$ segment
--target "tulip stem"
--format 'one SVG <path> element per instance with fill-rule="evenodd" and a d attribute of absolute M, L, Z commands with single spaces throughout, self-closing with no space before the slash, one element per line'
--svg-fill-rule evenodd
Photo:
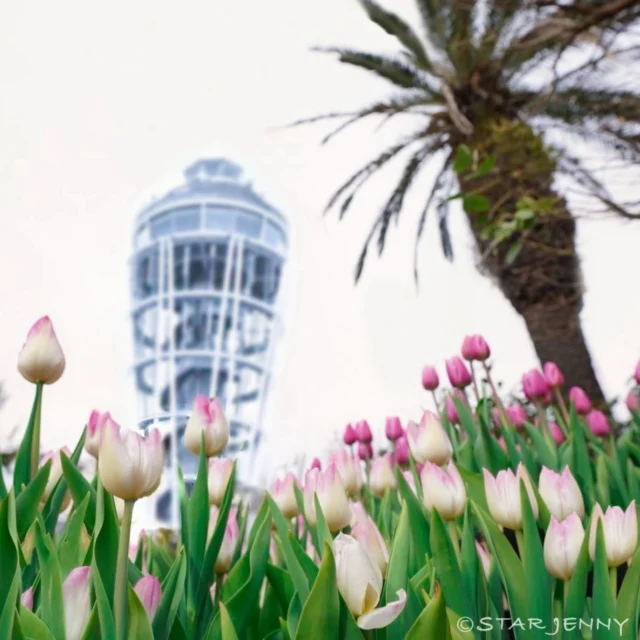
<path fill-rule="evenodd" d="M 117 640 L 123 640 L 126 636 L 127 622 L 126 618 L 127 610 L 128 564 L 129 560 L 128 556 L 133 508 L 135 501 L 125 500 L 124 511 L 120 531 L 120 536 L 117 561 L 115 585 L 114 604 L 114 614 Z"/>
<path fill-rule="evenodd" d="M 469 363 L 472 380 L 473 389 L 477 405 L 480 401 L 480 397 L 477 384 L 475 372 L 472 361 L 469 362 Z"/>
<path fill-rule="evenodd" d="M 565 425 L 565 428 L 568 430 L 570 427 L 570 419 L 566 404 L 560 391 L 557 387 L 554 391 Z"/>
<path fill-rule="evenodd" d="M 459 538 L 455 521 L 451 520 L 447 524 L 450 537 L 451 538 L 455 554 L 459 565 L 461 564 L 461 556 L 460 551 Z"/>
<path fill-rule="evenodd" d="M 432 390 L 431 393 L 436 411 L 437 415 L 440 416 L 440 407 L 437 400 L 436 394 L 434 390 Z"/>
<path fill-rule="evenodd" d="M 614 599 L 618 598 L 617 597 L 617 567 L 611 567 L 609 570 L 609 575 L 612 594 Z"/>
<path fill-rule="evenodd" d="M 34 405 L 33 428 L 32 434 L 31 451 L 30 475 L 32 479 L 36 474 L 38 470 L 40 458 L 40 443 L 41 421 L 42 398 L 43 386 L 43 382 L 36 382 L 36 391 Z"/>
<path fill-rule="evenodd" d="M 484 360 L 482 364 L 490 387 L 492 392 L 494 402 L 498 409 L 502 422 L 506 428 L 509 422 L 504 406 L 499 396 L 491 375 L 490 370 L 488 366 Z"/>

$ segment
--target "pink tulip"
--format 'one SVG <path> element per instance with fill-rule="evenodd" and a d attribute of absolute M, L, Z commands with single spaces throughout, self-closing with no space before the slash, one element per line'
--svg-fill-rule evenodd
<path fill-rule="evenodd" d="M 638 542 L 638 525 L 635 501 L 632 501 L 625 512 L 618 506 L 609 506 L 604 514 L 600 506 L 597 502 L 592 512 L 589 545 L 590 557 L 595 560 L 597 523 L 602 520 L 605 547 L 609 567 L 617 567 L 626 562 L 634 555 Z"/>
<path fill-rule="evenodd" d="M 543 465 L 539 478 L 539 492 L 550 512 L 559 520 L 563 520 L 575 511 L 581 519 L 585 516 L 585 509 L 583 497 L 580 488 L 567 465 L 561 473 L 557 473 Z"/>
<path fill-rule="evenodd" d="M 467 498 L 465 486 L 459 473 L 454 463 L 450 460 L 446 469 L 429 462 L 425 463 L 421 476 L 424 506 L 430 511 L 435 508 L 443 519 L 448 521 L 458 518 L 464 511 Z"/>
<path fill-rule="evenodd" d="M 351 512 L 351 522 L 350 526 L 353 527 L 357 523 L 362 521 L 366 521 L 369 516 L 368 515 L 363 504 L 359 501 L 349 501 L 349 504 Z"/>
<path fill-rule="evenodd" d="M 626 404 L 630 412 L 638 412 L 640 409 L 640 398 L 635 391 L 631 390 L 628 394 L 626 400 Z"/>
<path fill-rule="evenodd" d="M 546 362 L 544 365 L 543 370 L 545 378 L 549 386 L 554 389 L 560 388 L 564 385 L 565 381 L 564 377 L 561 371 L 557 365 L 553 362 Z"/>
<path fill-rule="evenodd" d="M 407 438 L 403 436 L 396 441 L 395 446 L 395 455 L 398 465 L 407 465 L 409 462 L 409 446 Z"/>
<path fill-rule="evenodd" d="M 533 369 L 522 375 L 522 385 L 525 396 L 531 401 L 536 401 L 544 399 L 549 392 L 549 386 L 546 379 L 540 371 L 536 369 Z"/>
<path fill-rule="evenodd" d="M 304 502 L 306 518 L 312 525 L 316 525 L 315 498 L 316 494 L 327 525 L 332 533 L 349 525 L 351 518 L 351 510 L 342 478 L 335 464 L 329 464 L 325 471 L 310 470 L 306 473 L 304 487 Z"/>
<path fill-rule="evenodd" d="M 373 438 L 371 430 L 369 425 L 366 420 L 361 420 L 356 425 L 356 431 L 358 440 L 360 443 L 369 444 L 372 442 Z"/>
<path fill-rule="evenodd" d="M 357 453 L 357 457 L 361 460 L 365 460 L 363 461 L 370 460 L 373 456 L 373 450 L 370 444 L 360 442 L 358 446 Z"/>
<path fill-rule="evenodd" d="M 581 520 L 577 513 L 573 512 L 560 522 L 553 514 L 546 534 L 544 544 L 544 558 L 547 571 L 556 578 L 566 581 L 573 575 L 580 553 L 585 534 Z"/>
<path fill-rule="evenodd" d="M 350 495 L 354 495 L 360 492 L 362 485 L 362 477 L 360 463 L 358 459 L 351 455 L 350 451 L 345 448 L 337 452 L 333 452 L 328 459 L 328 466 L 334 463 L 342 479 L 346 492 Z"/>
<path fill-rule="evenodd" d="M 499 471 L 495 477 L 485 468 L 483 469 L 485 493 L 488 507 L 493 518 L 498 524 L 513 530 L 522 530 L 523 522 L 520 494 L 520 480 L 524 483 L 534 517 L 538 517 L 538 505 L 530 478 L 523 464 L 519 463 L 515 475 L 511 469 Z"/>
<path fill-rule="evenodd" d="M 459 424 L 459 415 L 458 417 L 457 409 L 451 396 L 447 396 L 445 401 L 446 407 L 446 414 L 448 422 L 452 424 Z"/>
<path fill-rule="evenodd" d="M 83 635 L 91 614 L 90 589 L 90 574 L 91 568 L 87 566 L 82 566 L 72 570 L 64 581 L 62 588 L 65 628 L 65 637 L 70 640 L 79 640 Z"/>
<path fill-rule="evenodd" d="M 393 442 L 404 435 L 404 432 L 402 427 L 401 422 L 399 417 L 389 417 L 386 419 L 385 430 L 386 438 Z"/>
<path fill-rule="evenodd" d="M 610 432 L 610 425 L 605 415 L 602 411 L 594 409 L 587 414 L 585 418 L 593 434 L 597 436 L 607 436 Z"/>
<path fill-rule="evenodd" d="M 239 526 L 237 517 L 238 511 L 235 506 L 230 509 L 226 524 L 222 543 L 216 559 L 214 569 L 217 574 L 222 575 L 227 573 L 231 567 L 240 536 Z M 212 507 L 209 523 L 207 544 L 216 528 L 219 511 L 216 507 Z"/>
<path fill-rule="evenodd" d="M 148 575 L 140 579 L 135 585 L 134 590 L 148 615 L 150 621 L 152 621 L 159 606 L 161 600 L 162 592 L 160 581 L 154 576 Z"/>
<path fill-rule="evenodd" d="M 274 501 L 285 518 L 291 519 L 295 517 L 299 514 L 299 510 L 295 490 L 298 484 L 296 477 L 292 472 L 288 472 L 283 479 L 276 478 L 272 490 L 272 496 Z"/>
<path fill-rule="evenodd" d="M 201 394 L 195 397 L 193 409 L 185 430 L 184 443 L 189 450 L 196 455 L 200 455 L 202 436 L 204 432 L 204 452 L 207 458 L 220 454 L 228 444 L 230 433 L 230 428 L 221 405 L 217 398 L 210 400 Z"/>
<path fill-rule="evenodd" d="M 528 416 L 523 406 L 519 404 L 513 404 L 506 408 L 506 414 L 509 421 L 516 429 L 521 429 L 528 420 Z"/>
<path fill-rule="evenodd" d="M 321 470 L 321 465 L 322 467 L 320 460 L 316 457 L 314 457 L 311 463 L 310 468 L 312 469 L 316 469 Z"/>
<path fill-rule="evenodd" d="M 408 470 L 402 471 L 402 473 L 405 480 L 415 495 L 417 495 L 417 491 L 416 486 L 415 479 L 412 472 Z M 420 471 L 421 472 L 422 468 Z"/>
<path fill-rule="evenodd" d="M 439 465 L 446 464 L 451 458 L 453 450 L 450 440 L 439 419 L 433 412 L 426 410 L 419 425 L 409 421 L 407 428 L 408 443 L 414 458 L 417 462 L 422 464 L 429 461 Z"/>
<path fill-rule="evenodd" d="M 482 543 L 477 540 L 475 542 L 476 550 L 482 565 L 484 574 L 487 581 L 490 579 L 491 571 L 491 564 L 492 562 L 491 557 L 484 543 Z"/>
<path fill-rule="evenodd" d="M 351 424 L 347 424 L 344 431 L 343 438 L 344 443 L 348 446 L 350 446 L 356 442 L 358 438 L 356 431 Z"/>
<path fill-rule="evenodd" d="M 106 423 L 112 419 L 109 412 L 102 413 L 94 409 L 91 413 L 87 423 L 87 430 L 84 448 L 91 455 L 96 458 L 98 457 L 100 442 L 103 428 Z"/>
<path fill-rule="evenodd" d="M 379 530 L 371 517 L 367 517 L 366 519 L 357 523 L 352 527 L 351 536 L 357 540 L 364 548 L 372 562 L 379 568 L 383 577 L 385 576 L 389 559 L 389 555 L 387 546 Z"/>
<path fill-rule="evenodd" d="M 508 449 L 504 438 L 505 437 L 501 436 L 498 439 L 498 443 L 505 453 L 508 453 Z"/>
<path fill-rule="evenodd" d="M 429 391 L 433 391 L 437 389 L 439 385 L 439 378 L 436 369 L 432 366 L 425 366 L 422 372 L 422 385 L 424 389 Z"/>
<path fill-rule="evenodd" d="M 639 360 L 636 366 L 636 368 L 634 374 L 634 378 L 637 384 L 640 385 L 640 360 Z"/>
<path fill-rule="evenodd" d="M 49 317 L 45 316 L 37 321 L 28 332 L 26 341 L 18 357 L 18 370 L 25 379 L 33 383 L 53 384 L 61 377 L 65 369 L 65 358 Z"/>
<path fill-rule="evenodd" d="M 33 610 L 33 587 L 29 587 L 22 595 L 21 601 L 23 606 L 31 611 Z"/>
<path fill-rule="evenodd" d="M 470 373 L 462 359 L 459 356 L 455 356 L 445 361 L 446 371 L 451 385 L 459 389 L 462 389 L 469 385 L 472 381 Z"/>
<path fill-rule="evenodd" d="M 462 347 L 462 354 L 464 359 L 468 361 L 475 361 L 473 360 L 484 361 L 489 357 L 491 352 L 489 346 L 484 337 L 478 334 L 476 334 L 469 336 L 465 336 Z"/>
<path fill-rule="evenodd" d="M 373 460 L 371 467 L 369 478 L 369 485 L 374 494 L 381 497 L 387 490 L 395 488 L 396 481 L 391 462 L 389 456 L 379 456 Z"/>
<path fill-rule="evenodd" d="M 549 424 L 549 428 L 551 435 L 555 441 L 559 445 L 564 442 L 565 438 L 564 434 L 558 424 L 554 422 Z"/>
<path fill-rule="evenodd" d="M 234 466 L 234 460 L 230 458 L 224 458 L 210 457 L 208 463 L 208 485 L 209 501 L 211 505 L 221 506 Z"/>
<path fill-rule="evenodd" d="M 590 412 L 592 408 L 592 403 L 584 390 L 579 387 L 573 386 L 569 392 L 569 399 L 573 404 L 578 414 L 584 415 Z"/>

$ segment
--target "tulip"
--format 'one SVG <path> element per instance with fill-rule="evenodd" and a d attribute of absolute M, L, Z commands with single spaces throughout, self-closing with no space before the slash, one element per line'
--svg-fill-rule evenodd
<path fill-rule="evenodd" d="M 211 457 L 208 461 L 208 487 L 209 501 L 210 505 L 221 506 L 234 466 L 234 460 L 229 458 L 223 458 Z"/>
<path fill-rule="evenodd" d="M 567 581 L 573 574 L 579 557 L 585 534 L 580 517 L 575 511 L 560 522 L 553 514 L 551 517 L 550 524 L 544 540 L 544 559 L 547 570 L 553 577 Z"/>
<path fill-rule="evenodd" d="M 593 409 L 587 414 L 585 418 L 588 425 L 595 436 L 607 436 L 610 432 L 610 425 L 605 415 L 602 411 Z"/>
<path fill-rule="evenodd" d="M 569 392 L 569 400 L 574 404 L 576 412 L 583 415 L 589 413 L 592 409 L 592 404 L 589 398 L 582 388 L 573 386 Z"/>
<path fill-rule="evenodd" d="M 349 500 L 349 505 L 351 513 L 351 519 L 350 526 L 353 527 L 357 523 L 362 521 L 366 521 L 368 517 L 369 517 L 363 504 L 359 501 L 353 501 Z"/>
<path fill-rule="evenodd" d="M 127 501 L 132 501 L 151 495 L 159 486 L 164 466 L 164 451 L 158 429 L 152 429 L 146 439 L 131 430 L 122 430 L 114 421 L 108 421 L 104 427 L 99 452 L 99 476 L 103 486 L 113 495 Z"/>
<path fill-rule="evenodd" d="M 383 576 L 378 566 L 374 563 L 361 543 L 351 536 L 340 533 L 334 541 L 334 550 L 338 588 L 349 610 L 355 618 L 359 628 L 364 629 L 374 629 L 386 627 L 400 615 L 406 603 L 406 592 L 402 589 L 397 592 L 398 600 L 378 609 L 375 608 L 380 599 L 383 585 Z"/>
<path fill-rule="evenodd" d="M 395 442 L 399 438 L 403 436 L 404 434 L 400 419 L 397 417 L 387 417 L 385 427 L 385 432 L 386 436 L 391 442 Z"/>
<path fill-rule="evenodd" d="M 357 457 L 361 460 L 370 460 L 373 456 L 373 450 L 370 444 L 363 443 L 359 443 L 357 451 Z"/>
<path fill-rule="evenodd" d="M 559 425 L 554 422 L 549 424 L 549 430 L 556 444 L 560 445 L 565 440 L 565 436 Z"/>
<path fill-rule="evenodd" d="M 316 495 L 326 522 L 331 532 L 337 531 L 349 525 L 352 516 L 347 496 L 342 479 L 335 464 L 329 464 L 325 471 L 312 470 L 308 471 L 305 477 L 304 496 L 305 512 L 307 519 L 312 525 L 316 524 L 315 502 L 314 495 Z"/>
<path fill-rule="evenodd" d="M 545 362 L 543 369 L 544 376 L 548 384 L 552 389 L 556 389 L 560 388 L 564 385 L 565 381 L 564 377 L 561 371 L 557 365 L 553 362 Z"/>
<path fill-rule="evenodd" d="M 135 585 L 134 590 L 147 613 L 150 621 L 152 621 L 159 606 L 162 596 L 162 590 L 160 582 L 155 576 L 147 575 L 140 579 Z"/>
<path fill-rule="evenodd" d="M 533 369 L 522 375 L 522 384 L 524 395 L 531 401 L 539 401 L 544 399 L 549 393 L 549 386 L 546 379 L 540 371 L 536 369 Z"/>
<path fill-rule="evenodd" d="M 412 472 L 408 470 L 402 472 L 402 474 L 405 480 L 415 495 L 417 495 L 417 491 L 416 486 L 415 479 Z"/>
<path fill-rule="evenodd" d="M 640 397 L 635 391 L 631 390 L 628 394 L 626 398 L 626 405 L 630 412 L 638 412 L 640 409 Z"/>
<path fill-rule="evenodd" d="M 311 463 L 310 468 L 312 469 L 316 469 L 321 470 L 322 466 L 320 460 L 316 457 L 314 457 Z"/>
<path fill-rule="evenodd" d="M 344 431 L 343 438 L 344 443 L 348 446 L 350 446 L 357 442 L 358 438 L 356 431 L 351 424 L 347 424 Z"/>
<path fill-rule="evenodd" d="M 229 571 L 238 543 L 240 536 L 239 527 L 237 519 L 237 506 L 230 509 L 221 546 L 216 559 L 214 569 L 217 574 L 222 575 Z M 208 539 L 209 541 L 214 532 L 219 514 L 217 507 L 212 507 L 210 521 L 209 519 Z"/>
<path fill-rule="evenodd" d="M 291 519 L 299 515 L 299 510 L 296 497 L 295 489 L 298 483 L 294 473 L 288 472 L 282 480 L 278 478 L 275 481 L 272 490 L 272 496 L 279 509 L 285 518 Z"/>
<path fill-rule="evenodd" d="M 201 394 L 195 397 L 193 410 L 186 426 L 184 437 L 185 446 L 196 455 L 200 455 L 202 433 L 204 433 L 204 452 L 207 457 L 215 456 L 221 453 L 227 445 L 230 433 L 229 425 L 218 399 L 210 400 Z"/>
<path fill-rule="evenodd" d="M 470 373 L 462 359 L 457 356 L 455 356 L 445 361 L 447 375 L 451 385 L 457 388 L 462 389 L 469 385 L 472 381 Z"/>
<path fill-rule="evenodd" d="M 444 520 L 454 520 L 464 512 L 467 497 L 464 484 L 456 467 L 451 460 L 445 469 L 429 462 L 425 463 L 421 476 L 424 506 L 431 511 L 435 508 Z"/>
<path fill-rule="evenodd" d="M 484 361 L 490 356 L 490 348 L 484 337 L 478 334 L 464 337 L 462 348 L 462 354 L 464 359 L 468 361 L 475 361 L 473 360 Z"/>
<path fill-rule="evenodd" d="M 314 546 L 310 536 L 307 539 L 305 547 L 305 551 L 307 555 L 316 565 L 320 566 L 320 559 L 317 552 L 316 548 Z"/>
<path fill-rule="evenodd" d="M 356 430 L 357 438 L 360 443 L 369 444 L 371 443 L 373 438 L 371 430 L 369 425 L 366 420 L 361 420 L 356 425 Z"/>
<path fill-rule="evenodd" d="M 388 548 L 378 528 L 371 517 L 367 516 L 365 520 L 356 523 L 352 528 L 350 535 L 358 541 L 364 548 L 372 562 L 378 567 L 383 577 L 385 577 L 389 559 Z"/>
<path fill-rule="evenodd" d="M 597 522 L 602 519 L 605 548 L 609 567 L 617 567 L 629 560 L 635 552 L 638 542 L 638 527 L 635 500 L 630 503 L 625 512 L 618 506 L 609 506 L 604 514 L 600 505 L 597 502 L 592 512 L 589 545 L 590 558 L 595 561 Z"/>
<path fill-rule="evenodd" d="M 449 423 L 454 424 L 459 424 L 459 418 L 456 406 L 451 396 L 447 396 L 445 401 L 446 413 L 447 419 Z"/>
<path fill-rule="evenodd" d="M 54 384 L 62 375 L 65 368 L 65 358 L 49 317 L 45 316 L 37 321 L 28 332 L 26 341 L 18 357 L 18 370 L 25 379 L 32 383 Z"/>
<path fill-rule="evenodd" d="M 51 459 L 51 465 L 47 483 L 41 498 L 41 503 L 45 504 L 54 491 L 59 481 L 63 477 L 63 472 L 61 458 L 61 451 L 69 458 L 72 454 L 68 447 L 64 446 L 61 450 L 47 452 L 43 455 L 40 463 L 40 467 L 44 466 Z M 71 500 L 71 495 L 66 490 L 60 510 L 64 512 Z"/>
<path fill-rule="evenodd" d="M 23 606 L 31 611 L 33 610 L 33 587 L 29 587 L 22 595 L 21 602 Z"/>
<path fill-rule="evenodd" d="M 547 506 L 550 513 L 560 521 L 564 521 L 573 511 L 582 519 L 586 513 L 582 494 L 579 487 L 568 466 L 566 466 L 561 473 L 556 473 L 544 465 L 539 478 L 539 493 Z"/>
<path fill-rule="evenodd" d="M 407 438 L 403 436 L 396 441 L 395 446 L 395 455 L 398 465 L 405 465 L 409 463 L 409 446 Z"/>
<path fill-rule="evenodd" d="M 431 366 L 425 366 L 422 372 L 422 385 L 424 389 L 430 391 L 434 391 L 438 388 L 439 384 L 439 378 L 437 372 L 435 368 Z"/>
<path fill-rule="evenodd" d="M 505 411 L 508 419 L 511 424 L 517 429 L 521 429 L 528 420 L 528 416 L 523 406 L 519 404 L 514 404 L 507 407 Z"/>
<path fill-rule="evenodd" d="M 72 570 L 67 577 L 62 586 L 65 627 L 65 636 L 67 640 L 80 640 L 91 615 L 90 590 L 90 574 L 91 568 L 87 566 L 82 566 Z"/>
<path fill-rule="evenodd" d="M 637 384 L 640 385 L 640 360 L 639 360 L 636 366 L 636 368 L 634 374 L 634 378 Z"/>
<path fill-rule="evenodd" d="M 102 413 L 94 409 L 91 413 L 87 423 L 87 429 L 84 447 L 87 452 L 95 458 L 98 458 L 100 442 L 103 428 L 106 423 L 112 419 L 109 412 Z"/>
<path fill-rule="evenodd" d="M 490 579 L 491 571 L 491 566 L 492 562 L 491 557 L 485 545 L 477 540 L 475 542 L 476 550 L 482 565 L 485 577 L 487 581 Z"/>
<path fill-rule="evenodd" d="M 359 493 L 362 487 L 362 476 L 359 461 L 352 456 L 348 450 L 344 449 L 329 455 L 328 464 L 334 463 L 341 477 L 347 494 L 352 495 Z"/>
<path fill-rule="evenodd" d="M 374 494 L 381 497 L 387 489 L 392 489 L 396 487 L 396 481 L 390 460 L 388 456 L 380 456 L 373 460 L 369 476 L 369 485 Z"/>
<path fill-rule="evenodd" d="M 408 443 L 414 458 L 418 463 L 423 464 L 428 461 L 441 466 L 447 463 L 451 458 L 453 451 L 451 442 L 440 421 L 436 415 L 430 411 L 425 410 L 419 426 L 412 422 L 408 422 L 407 431 Z"/>
<path fill-rule="evenodd" d="M 538 518 L 538 506 L 529 475 L 521 462 L 515 475 L 511 469 L 499 471 L 495 477 L 484 468 L 483 470 L 486 499 L 491 515 L 498 524 L 513 530 L 521 530 L 523 521 L 520 493 L 520 479 L 524 483 L 534 517 Z"/>

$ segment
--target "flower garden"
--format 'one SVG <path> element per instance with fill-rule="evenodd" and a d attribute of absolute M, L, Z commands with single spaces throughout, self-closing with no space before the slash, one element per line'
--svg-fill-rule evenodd
<path fill-rule="evenodd" d="M 196 397 L 184 444 L 200 458 L 197 478 L 189 495 L 183 482 L 180 497 L 181 529 L 171 537 L 149 531 L 130 541 L 132 514 L 136 501 L 156 491 L 164 468 L 164 450 L 156 428 L 145 436 L 121 428 L 108 413 L 92 412 L 76 448 L 40 454 L 42 393 L 63 375 L 66 360 L 49 318 L 42 318 L 32 327 L 18 359 L 19 371 L 34 387 L 34 404 L 8 487 L 0 475 L 0 638 L 50 639 L 300 639 L 545 638 L 638 638 L 640 601 L 640 557 L 636 503 L 640 498 L 640 395 L 632 388 L 626 399 L 633 419 L 621 426 L 577 388 L 567 389 L 561 371 L 552 362 L 522 375 L 523 402 L 504 402 L 491 375 L 489 346 L 481 336 L 466 337 L 460 354 L 445 363 L 451 389 L 443 389 L 435 367 L 424 367 L 422 387 L 433 396 L 434 409 L 404 427 L 398 418 L 387 419 L 384 444 L 375 441 L 366 420 L 344 429 L 344 447 L 324 460 L 314 459 L 303 479 L 289 473 L 276 481 L 255 513 L 235 497 L 235 461 L 223 457 L 230 429 L 219 401 Z M 77 467 L 83 449 L 96 458 L 98 472 L 87 480 Z"/>

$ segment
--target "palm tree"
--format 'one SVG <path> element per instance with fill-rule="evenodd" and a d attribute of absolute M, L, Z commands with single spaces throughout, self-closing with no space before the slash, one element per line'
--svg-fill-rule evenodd
<path fill-rule="evenodd" d="M 604 401 L 580 324 L 583 293 L 580 264 L 575 245 L 576 225 L 565 198 L 556 188 L 558 178 L 571 179 L 573 188 L 592 198 L 607 211 L 635 219 L 629 203 L 617 203 L 587 159 L 575 152 L 577 144 L 599 145 L 598 154 L 636 164 L 640 159 L 640 94 L 630 72 L 638 58 L 640 46 L 633 42 L 633 27 L 640 26 L 640 2 L 636 0 L 520 0 L 416 0 L 421 20 L 420 31 L 373 0 L 359 0 L 369 19 L 397 41 L 400 51 L 394 56 L 341 48 L 321 49 L 337 55 L 340 62 L 374 73 L 394 86 L 395 94 L 351 113 L 333 113 L 296 122 L 301 125 L 325 119 L 346 118 L 324 141 L 352 124 L 373 116 L 386 120 L 402 116 L 416 128 L 355 173 L 333 194 L 326 209 L 338 208 L 341 219 L 349 209 L 358 190 L 393 159 L 406 157 L 401 177 L 373 223 L 355 269 L 358 282 L 372 241 L 382 254 L 391 222 L 400 216 L 406 194 L 428 164 L 437 163 L 436 176 L 418 223 L 415 254 L 430 209 L 436 212 L 444 254 L 453 257 L 447 222 L 452 196 L 461 190 L 463 207 L 476 244 L 480 271 L 494 280 L 526 324 L 539 359 L 557 361 L 571 383 L 582 386 L 596 403 Z"/>

